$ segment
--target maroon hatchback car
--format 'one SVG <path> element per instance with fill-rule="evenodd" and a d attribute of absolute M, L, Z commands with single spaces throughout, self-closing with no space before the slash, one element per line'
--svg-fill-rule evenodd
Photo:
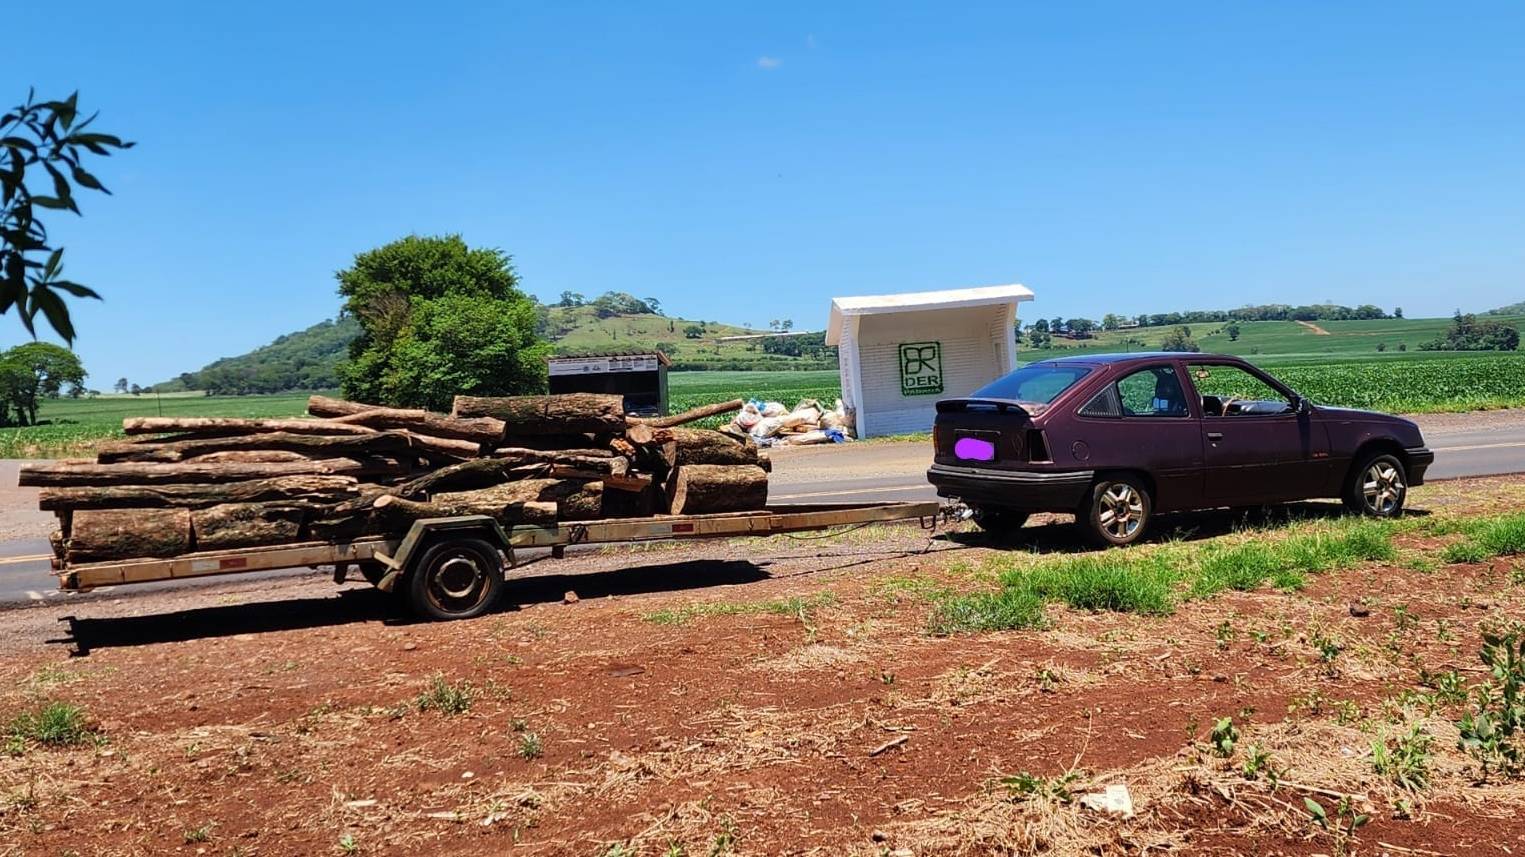
<path fill-rule="evenodd" d="M 963 500 L 983 528 L 997 532 L 1016 529 L 1034 512 L 1073 512 L 1087 535 L 1102 545 L 1126 545 L 1142 537 L 1154 513 L 1338 497 L 1354 512 L 1383 518 L 1400 515 L 1409 487 L 1420 485 L 1433 457 L 1415 423 L 1392 415 L 1316 405 L 1248 362 L 1229 356 L 1170 353 L 1136 353 L 1065 358 L 1030 364 L 978 390 L 971 397 L 938 401 L 934 432 L 935 458 L 927 477 L 941 496 Z"/>

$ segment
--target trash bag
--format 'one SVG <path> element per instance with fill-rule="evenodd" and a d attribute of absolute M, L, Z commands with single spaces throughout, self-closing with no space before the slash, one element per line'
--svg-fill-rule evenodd
<path fill-rule="evenodd" d="M 754 426 L 763 418 L 759 410 L 754 402 L 748 402 L 733 419 L 733 424 L 740 429 L 744 431 L 750 430 Z"/>
<path fill-rule="evenodd" d="M 761 416 L 766 417 L 776 417 L 784 414 L 788 411 L 782 403 L 770 401 L 765 403 L 760 409 Z"/>

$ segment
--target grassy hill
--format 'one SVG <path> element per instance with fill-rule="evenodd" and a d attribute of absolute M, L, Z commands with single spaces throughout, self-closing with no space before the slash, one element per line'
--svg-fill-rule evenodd
<path fill-rule="evenodd" d="M 1239 338 L 1232 341 L 1224 330 L 1226 323 L 1216 322 L 1188 325 L 1203 351 L 1260 358 L 1256 362 L 1281 364 L 1325 360 L 1335 356 L 1342 362 L 1413 355 L 1422 343 L 1439 338 L 1451 324 L 1450 318 L 1424 318 L 1310 322 L 1305 324 L 1293 321 L 1239 322 Z M 1025 362 L 1067 355 L 1154 350 L 1176 326 L 1159 326 L 1097 332 L 1091 339 L 1072 340 L 1055 337 L 1050 348 L 1038 350 L 1019 348 L 1019 360 Z M 1494 319 L 1518 326 L 1525 324 L 1525 315 L 1498 316 Z M 1437 358 L 1454 352 L 1425 352 L 1426 357 Z"/>
<path fill-rule="evenodd" d="M 347 353 L 348 345 L 359 333 L 359 323 L 348 317 L 324 321 L 303 330 L 281 336 L 269 344 L 242 355 L 219 359 L 197 371 L 185 373 L 170 381 L 154 385 L 150 390 L 163 393 L 200 389 L 214 395 L 234 395 L 292 390 L 334 389 L 338 387 L 337 366 Z"/>

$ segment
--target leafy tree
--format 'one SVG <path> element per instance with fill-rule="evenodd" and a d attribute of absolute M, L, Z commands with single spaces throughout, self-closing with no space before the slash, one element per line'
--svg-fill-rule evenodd
<path fill-rule="evenodd" d="M 1041 319 L 1030 328 L 1028 336 L 1029 340 L 1029 346 L 1035 350 L 1040 350 L 1051 346 L 1051 334 L 1047 331 L 1045 322 Z"/>
<path fill-rule="evenodd" d="M 569 291 L 563 291 L 560 295 L 560 299 L 557 304 L 558 307 L 567 308 L 580 307 L 585 305 L 586 301 L 584 295 Z"/>
<path fill-rule="evenodd" d="M 1392 314 L 1393 318 L 1398 319 L 1403 319 L 1403 311 L 1401 307 L 1395 307 Z"/>
<path fill-rule="evenodd" d="M 1189 328 L 1185 326 L 1179 326 L 1166 335 L 1161 344 L 1161 350 L 1169 352 L 1186 352 L 1195 353 L 1201 350 L 1199 345 L 1191 337 Z"/>
<path fill-rule="evenodd" d="M 23 425 L 36 424 L 40 400 L 58 397 L 66 384 L 71 388 L 71 393 L 82 388 L 86 373 L 78 357 L 70 350 L 50 343 L 32 342 L 14 347 L 0 354 L 0 398 L 4 399 L 6 416 Z"/>
<path fill-rule="evenodd" d="M 114 385 L 114 390 L 119 393 L 124 394 L 128 391 L 129 385 L 129 381 L 125 376 L 117 380 Z"/>
<path fill-rule="evenodd" d="M 1087 318 L 1074 318 L 1066 321 L 1065 328 L 1074 336 L 1078 338 L 1089 338 L 1091 331 L 1096 328 L 1096 323 L 1092 320 Z"/>
<path fill-rule="evenodd" d="M 1101 324 L 1103 329 L 1109 331 L 1117 330 L 1121 325 L 1122 321 L 1120 317 L 1112 313 L 1108 313 L 1103 316 Z"/>
<path fill-rule="evenodd" d="M 654 310 L 645 302 L 627 293 L 610 291 L 605 293 L 591 303 L 600 319 L 619 315 L 653 314 Z"/>
<path fill-rule="evenodd" d="M 1223 328 L 1224 331 L 1231 341 L 1237 341 L 1241 333 L 1241 327 L 1236 323 L 1231 322 Z"/>
<path fill-rule="evenodd" d="M 144 392 L 144 388 L 137 384 L 133 384 L 130 389 L 130 393 L 135 396 L 140 396 Z"/>
<path fill-rule="evenodd" d="M 536 336 L 534 303 L 521 291 L 509 256 L 496 249 L 471 248 L 457 235 L 437 237 L 410 236 L 356 256 L 353 266 L 337 274 L 345 312 L 360 321 L 361 333 L 350 345 L 350 361 L 340 366 L 342 392 L 352 399 L 396 406 L 447 409 L 454 394 L 513 395 L 544 391 L 546 384 L 544 361 L 550 348 Z"/>
<path fill-rule="evenodd" d="M 1053 333 L 1061 333 L 1065 331 L 1063 318 L 1055 317 L 1049 321 L 1049 330 Z"/>
<path fill-rule="evenodd" d="M 784 319 L 781 323 L 781 330 L 786 332 L 792 330 L 794 323 L 791 319 Z"/>
<path fill-rule="evenodd" d="M 652 297 L 643 298 L 643 302 L 648 306 L 652 314 L 661 315 L 661 303 L 659 299 Z"/>
<path fill-rule="evenodd" d="M 1488 350 L 1511 351 L 1518 349 L 1520 336 L 1517 329 L 1505 323 L 1491 320 L 1480 320 L 1473 314 L 1462 314 L 1459 309 L 1453 317 L 1452 326 L 1443 337 L 1420 344 L 1421 350 L 1481 351 Z"/>
<path fill-rule="evenodd" d="M 71 344 L 76 334 L 61 292 L 80 298 L 100 298 L 95 290 L 63 278 L 63 248 L 53 246 L 43 223 L 37 217 L 38 209 L 65 210 L 80 214 L 73 190 L 74 186 L 110 194 L 101 182 L 83 167 L 86 153 L 109 157 L 112 149 L 126 149 L 135 145 L 112 135 L 87 130 L 97 115 L 78 121 L 77 92 L 62 101 L 35 101 L 35 92 L 29 92 L 25 103 L 0 116 L 0 232 L 0 315 L 15 306 L 25 329 L 35 336 L 34 319 L 39 311 L 59 336 Z M 44 181 L 51 182 L 51 193 L 34 192 L 33 185 Z"/>
<path fill-rule="evenodd" d="M 691 324 L 683 327 L 683 333 L 686 339 L 699 339 L 704 335 L 705 331 L 701 325 Z"/>
<path fill-rule="evenodd" d="M 1041 332 L 1045 333 L 1049 332 L 1049 323 L 1047 319 L 1040 318 L 1035 320 L 1031 326 L 1031 331 Z"/>

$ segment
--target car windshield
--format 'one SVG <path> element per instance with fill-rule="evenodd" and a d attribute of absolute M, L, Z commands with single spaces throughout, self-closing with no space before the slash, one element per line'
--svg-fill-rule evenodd
<path fill-rule="evenodd" d="M 1089 367 L 1070 365 L 1034 364 L 1019 369 L 977 390 L 973 397 L 1012 400 L 1047 405 L 1091 371 Z"/>

